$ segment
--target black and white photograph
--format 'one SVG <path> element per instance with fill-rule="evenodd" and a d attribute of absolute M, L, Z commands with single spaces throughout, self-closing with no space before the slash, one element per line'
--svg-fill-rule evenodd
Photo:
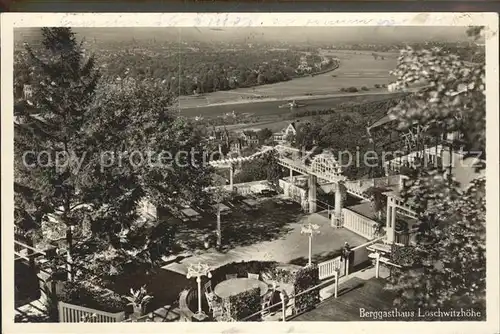
<path fill-rule="evenodd" d="M 158 323 L 221 323 L 265 322 L 307 329 L 312 322 L 344 322 L 411 323 L 443 322 L 455 325 L 455 332 L 465 331 L 468 322 L 491 327 L 498 319 L 498 16 L 482 13 L 418 21 L 374 14 L 374 20 L 347 20 L 345 14 L 328 14 L 343 23 L 324 24 L 303 14 L 305 24 L 279 25 L 279 12 L 274 19 L 240 26 L 235 18 L 223 21 L 222 14 L 205 14 L 200 24 L 192 14 L 183 25 L 127 26 L 127 17 L 107 14 L 110 24 L 92 23 L 92 14 L 61 16 L 30 24 L 28 14 L 10 17 L 10 26 L 2 21 L 2 212 L 2 249 L 2 272 L 10 270 L 9 281 L 2 283 L 2 290 L 10 294 L 8 307 L 11 326 L 38 323 L 71 323 L 76 327 L 94 323 Z M 139 16 L 147 25 L 149 16 Z"/>

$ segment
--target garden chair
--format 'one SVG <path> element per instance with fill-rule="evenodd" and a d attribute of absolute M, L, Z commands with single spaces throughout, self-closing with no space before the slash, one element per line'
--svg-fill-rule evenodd
<path fill-rule="evenodd" d="M 212 293 L 205 292 L 206 300 L 207 298 L 207 303 L 209 307 L 210 310 L 214 308 L 215 303 L 214 302 L 214 294 Z"/>
<path fill-rule="evenodd" d="M 259 280 L 260 276 L 259 274 L 248 273 L 248 278 L 253 279 Z"/>
<path fill-rule="evenodd" d="M 237 278 L 237 274 L 226 274 L 226 280 L 233 279 Z"/>
<path fill-rule="evenodd" d="M 206 292 L 212 294 L 213 292 L 211 284 L 211 281 L 208 281 L 204 286 L 205 293 Z"/>
<path fill-rule="evenodd" d="M 271 306 L 271 294 L 266 294 L 264 297 L 264 299 L 262 305 L 262 310 L 261 314 L 262 316 L 266 315 L 270 313 L 270 309 L 267 308 L 270 306 Z"/>
<path fill-rule="evenodd" d="M 215 318 L 220 317 L 224 315 L 224 311 L 222 306 L 221 304 L 216 302 L 217 303 L 213 303 L 212 314 L 213 318 Z"/>

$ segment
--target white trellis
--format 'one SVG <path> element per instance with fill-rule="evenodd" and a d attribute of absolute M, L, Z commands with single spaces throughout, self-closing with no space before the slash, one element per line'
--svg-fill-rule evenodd
<path fill-rule="evenodd" d="M 324 176 L 328 180 L 339 179 L 343 179 L 342 170 L 340 165 L 331 153 L 323 153 L 315 156 L 312 161 L 310 166 L 311 171 L 319 176 Z"/>

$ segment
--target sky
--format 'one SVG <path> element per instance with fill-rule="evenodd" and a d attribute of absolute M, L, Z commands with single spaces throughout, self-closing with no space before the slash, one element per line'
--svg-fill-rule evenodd
<path fill-rule="evenodd" d="M 75 33 L 81 37 L 103 41 L 112 40 L 116 41 L 147 40 L 178 40 L 179 36 L 186 41 L 198 40 L 203 41 L 245 41 L 249 43 L 261 41 L 270 42 L 277 41 L 302 43 L 307 42 L 356 43 L 387 43 L 433 41 L 447 41 L 454 42 L 466 40 L 466 27 L 447 27 L 437 26 L 435 27 L 303 27 L 227 28 L 92 28 L 74 28 Z M 16 33 L 16 38 L 29 38 L 37 35 L 38 30 L 26 29 L 19 29 Z"/>

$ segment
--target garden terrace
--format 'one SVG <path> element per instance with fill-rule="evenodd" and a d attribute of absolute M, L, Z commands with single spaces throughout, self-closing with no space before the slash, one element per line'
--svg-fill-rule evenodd
<path fill-rule="evenodd" d="M 299 315 L 290 321 L 373 321 L 373 318 L 360 318 L 360 308 L 364 308 L 368 311 L 391 310 L 393 307 L 394 294 L 384 291 L 385 280 L 373 278 L 367 281 L 359 278 L 353 278 L 339 286 L 339 295 L 338 299 L 332 298 L 327 299 L 312 310 L 306 313 Z"/>

